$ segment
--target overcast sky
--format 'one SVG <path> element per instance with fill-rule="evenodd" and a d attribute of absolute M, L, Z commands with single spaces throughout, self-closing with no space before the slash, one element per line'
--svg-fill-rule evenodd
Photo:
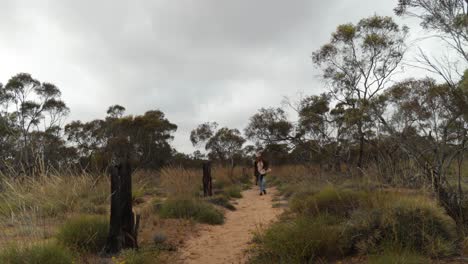
<path fill-rule="evenodd" d="M 19 72 L 28 72 L 41 81 L 53 82 L 62 90 L 63 98 L 72 111 L 67 121 L 79 119 L 87 121 L 104 117 L 108 105 L 119 104 L 125 106 L 128 114 L 142 114 L 149 109 L 161 109 L 169 120 L 179 126 L 173 145 L 180 151 L 191 153 L 193 149 L 188 138 L 190 130 L 200 123 L 215 120 L 221 125 L 243 130 L 251 116 L 261 107 L 279 106 L 284 96 L 295 98 L 299 94 L 317 94 L 325 90 L 310 60 L 311 53 L 330 39 L 330 34 L 339 24 L 353 22 L 373 14 L 394 16 L 392 11 L 398 0 L 296 0 L 292 1 L 278 0 L 140 0 L 136 1 L 106 0 L 0 0 L 0 82 L 6 83 L 11 76 Z M 399 19 L 398 21 L 411 25 L 413 38 L 421 32 L 416 23 Z"/>

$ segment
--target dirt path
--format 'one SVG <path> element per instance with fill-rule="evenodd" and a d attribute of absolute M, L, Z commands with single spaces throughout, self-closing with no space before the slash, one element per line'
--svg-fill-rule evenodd
<path fill-rule="evenodd" d="M 245 263 L 247 259 L 244 251 L 248 248 L 253 236 L 253 232 L 268 225 L 275 220 L 282 211 L 282 208 L 272 208 L 272 200 L 274 192 L 270 189 L 268 195 L 264 196 L 260 196 L 256 188 L 242 192 L 243 198 L 237 200 L 236 211 L 228 211 L 226 214 L 226 220 L 224 225 L 216 226 L 204 226 L 198 236 L 189 240 L 182 249 L 181 260 L 182 263 L 196 264 L 218 264 Z"/>

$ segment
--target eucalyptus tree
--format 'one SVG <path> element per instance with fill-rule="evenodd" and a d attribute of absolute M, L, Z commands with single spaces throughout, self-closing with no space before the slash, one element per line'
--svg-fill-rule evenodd
<path fill-rule="evenodd" d="M 244 132 L 247 138 L 263 145 L 274 144 L 291 143 L 297 137 L 294 124 L 288 120 L 286 113 L 282 108 L 261 108 L 257 113 L 250 117 L 249 122 Z"/>
<path fill-rule="evenodd" d="M 422 27 L 430 33 L 430 37 L 438 38 L 452 50 L 456 52 L 460 56 L 443 56 L 438 58 L 424 52 L 420 49 L 420 56 L 416 59 L 420 63 L 421 67 L 444 78 L 447 83 L 453 86 L 456 86 L 468 64 L 468 0 L 399 0 L 398 5 L 395 9 L 395 13 L 400 16 L 407 16 L 419 19 Z"/>
<path fill-rule="evenodd" d="M 246 141 L 243 137 L 238 129 L 232 129 L 224 127 L 217 129 L 218 125 L 216 122 L 209 122 L 201 124 L 191 131 L 190 138 L 191 141 L 194 146 L 203 146 L 208 152 L 208 157 L 213 160 L 218 160 L 222 162 L 229 162 L 231 166 L 231 177 L 235 166 L 235 160 L 236 156 L 242 156 L 242 147 Z"/>
<path fill-rule="evenodd" d="M 18 159 L 19 165 L 29 173 L 32 173 L 35 165 L 41 157 L 35 151 L 33 143 L 34 137 L 39 132 L 45 133 L 60 130 L 61 123 L 68 114 L 70 110 L 61 99 L 61 93 L 58 87 L 50 83 L 42 83 L 27 73 L 21 73 L 14 76 L 6 83 L 1 96 L 3 101 L 8 103 L 6 110 L 10 119 L 14 124 L 13 128 L 17 130 L 20 136 L 18 140 L 19 155 Z"/>
<path fill-rule="evenodd" d="M 173 152 L 170 142 L 173 138 L 173 133 L 177 130 L 177 126 L 169 121 L 166 117 L 164 113 L 158 110 L 151 110 L 142 115 L 132 116 L 124 116 L 124 107 L 118 106 L 111 106 L 108 111 L 108 115 L 105 120 L 98 119 L 85 123 L 78 121 L 74 121 L 65 126 L 65 133 L 69 142 L 71 142 L 76 149 L 81 161 L 81 166 L 87 168 L 91 165 L 93 166 L 88 169 L 100 171 L 105 170 L 110 160 L 113 153 L 119 153 L 131 156 L 135 161 L 137 166 L 148 169 L 157 169 L 164 165 L 171 159 Z"/>
<path fill-rule="evenodd" d="M 370 136 L 374 123 L 369 110 L 369 101 L 385 89 L 398 69 L 406 50 L 406 41 L 408 30 L 406 26 L 401 27 L 389 17 L 373 16 L 361 20 L 356 24 L 351 23 L 340 25 L 332 35 L 330 42 L 324 45 L 312 54 L 313 63 L 322 71 L 322 77 L 331 88 L 331 94 L 345 113 L 347 124 L 347 129 L 355 131 L 359 147 L 357 166 L 362 168 L 366 138 Z"/>

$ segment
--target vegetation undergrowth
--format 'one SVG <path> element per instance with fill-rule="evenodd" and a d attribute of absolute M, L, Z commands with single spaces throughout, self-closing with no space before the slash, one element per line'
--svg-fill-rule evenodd
<path fill-rule="evenodd" d="M 369 256 L 370 263 L 419 263 L 423 259 L 453 256 L 457 253 L 459 239 L 455 222 L 436 201 L 425 192 L 417 191 L 406 191 L 394 188 L 370 187 L 357 182 L 353 184 L 350 180 L 332 183 L 311 177 L 300 184 L 294 177 L 277 174 L 273 177 L 282 194 L 289 197 L 289 208 L 278 222 L 256 237 L 256 245 L 252 255 L 251 263 L 285 262 L 290 263 L 308 263 L 325 259 L 332 260 L 356 255 Z"/>
<path fill-rule="evenodd" d="M 42 264 L 46 263 L 51 264 L 72 264 L 74 259 L 72 252 L 64 247 L 61 246 L 54 243 L 49 242 L 45 243 L 36 244 L 28 246 L 23 246 L 16 244 L 7 246 L 1 249 L 0 250 L 0 263 L 9 264 Z"/>
<path fill-rule="evenodd" d="M 201 223 L 214 224 L 224 224 L 224 217 L 223 213 L 218 210 L 212 205 L 206 202 L 201 200 L 191 199 L 168 199 L 162 206 L 159 212 L 160 216 L 164 218 L 177 218 L 192 219 L 196 221 Z"/>
<path fill-rule="evenodd" d="M 92 216 L 80 216 L 68 220 L 60 228 L 56 237 L 59 243 L 71 249 L 81 252 L 99 253 L 105 245 L 109 229 L 108 217 Z"/>

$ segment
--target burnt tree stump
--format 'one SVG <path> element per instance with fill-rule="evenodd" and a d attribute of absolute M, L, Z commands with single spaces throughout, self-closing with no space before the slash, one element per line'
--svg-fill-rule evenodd
<path fill-rule="evenodd" d="M 210 162 L 206 162 L 204 163 L 203 164 L 203 186 L 204 196 L 211 196 L 213 195 L 212 190 L 212 183 L 211 168 L 211 164 Z"/>
<path fill-rule="evenodd" d="M 116 165 L 111 167 L 110 173 L 111 179 L 111 201 L 110 224 L 109 233 L 106 245 L 103 250 L 105 254 L 115 254 L 126 248 L 138 248 L 137 236 L 140 217 L 134 215 L 132 208 L 132 180 L 131 176 L 132 172 L 130 162 L 126 160 Z"/>

